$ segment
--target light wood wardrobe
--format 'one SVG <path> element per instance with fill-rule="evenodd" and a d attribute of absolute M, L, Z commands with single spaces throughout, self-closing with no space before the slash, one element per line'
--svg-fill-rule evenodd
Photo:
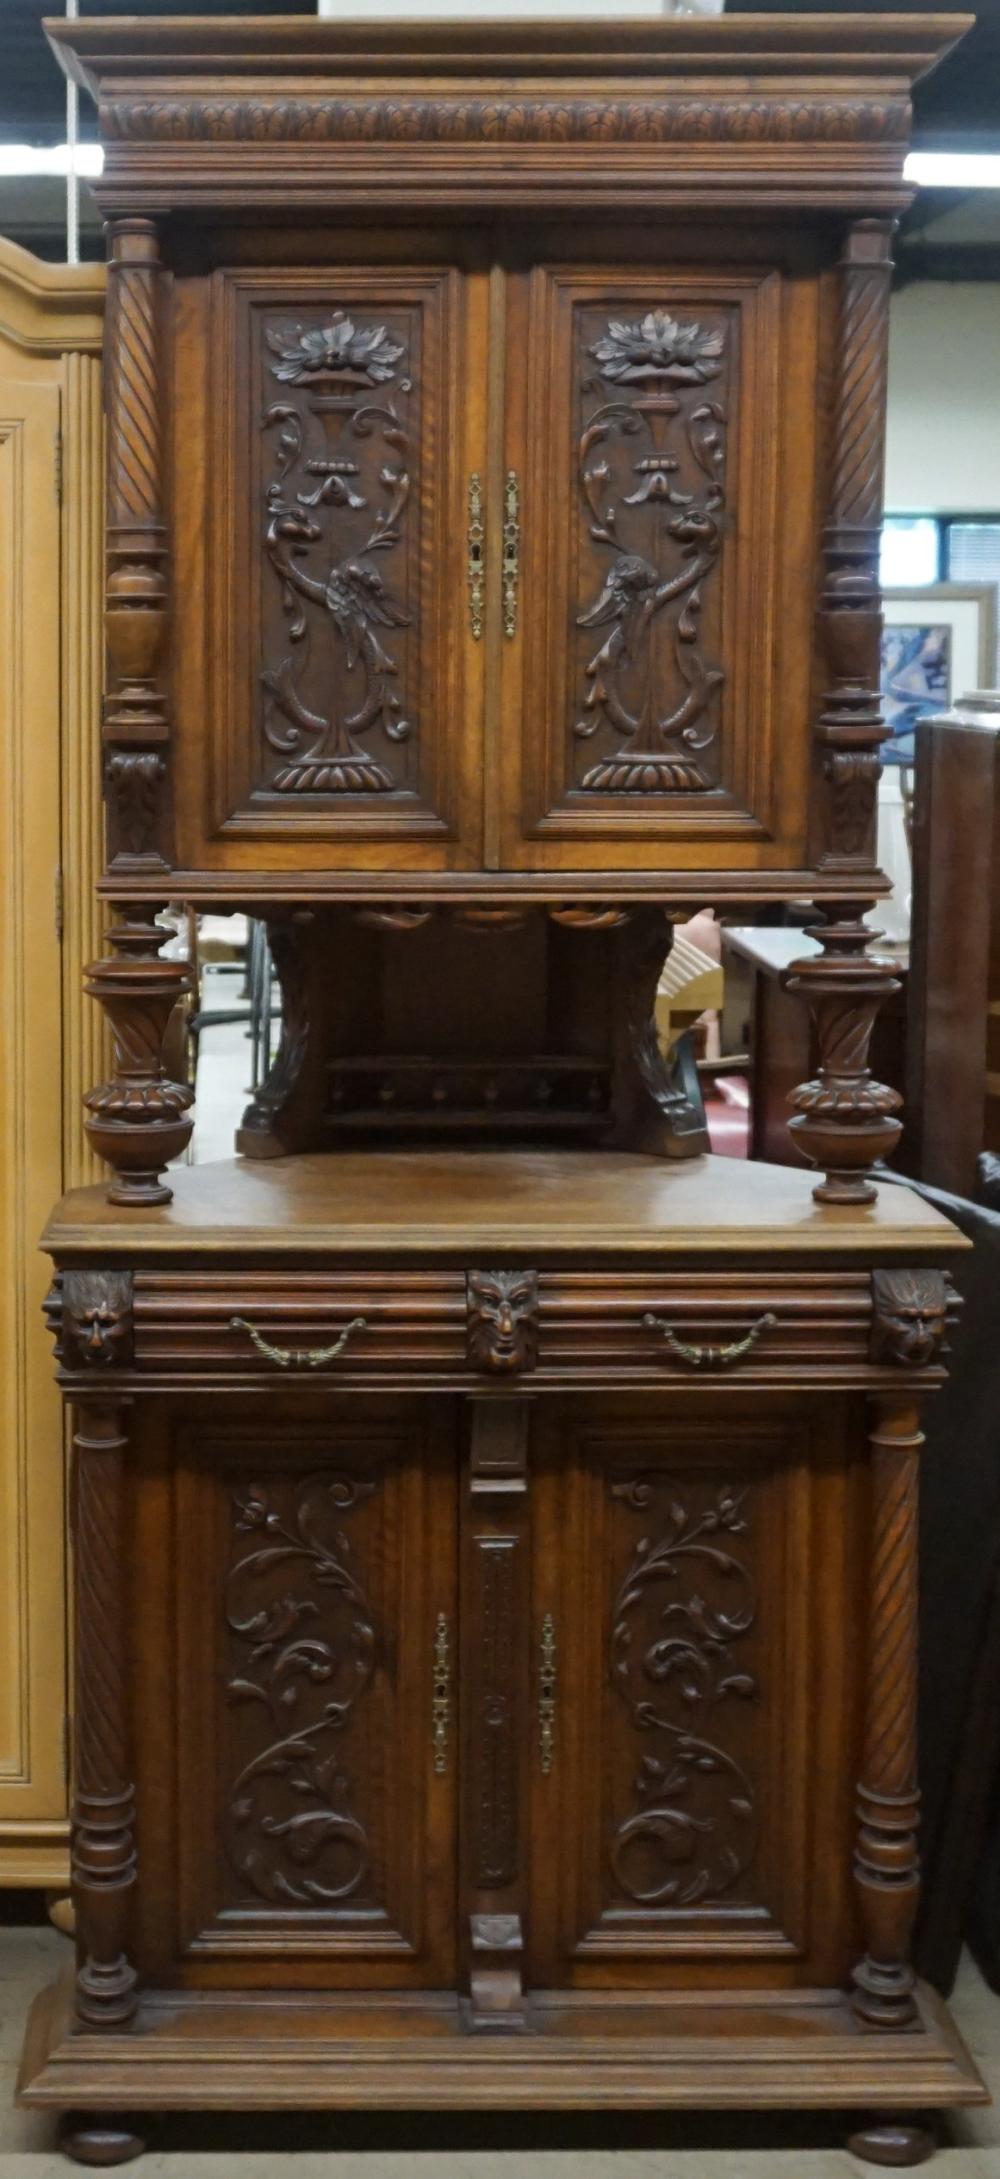
<path fill-rule="evenodd" d="M 80 1093 L 100 1066 L 98 1012 L 81 995 L 80 967 L 101 950 L 93 877 L 99 864 L 98 739 L 99 734 L 102 432 L 100 358 L 105 281 L 104 267 L 51 265 L 0 238 L 0 869 L 0 993 L 4 1060 L 0 1104 L 0 1803 L 0 1884 L 58 1887 L 68 1874 L 66 1649 L 67 1641 L 63 1428 L 41 1308 L 49 1273 L 37 1242 L 54 1193 L 95 1173 L 81 1127 Z"/>

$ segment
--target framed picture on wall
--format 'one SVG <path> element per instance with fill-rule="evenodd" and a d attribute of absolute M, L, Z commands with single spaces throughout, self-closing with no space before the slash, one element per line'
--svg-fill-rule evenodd
<path fill-rule="evenodd" d="M 997 658 L 997 588 L 996 584 L 941 584 L 883 591 L 884 622 L 881 651 L 881 690 L 888 735 L 881 752 L 883 765 L 912 766 L 914 759 L 914 729 L 919 717 L 941 714 L 961 695 L 995 685 Z"/>

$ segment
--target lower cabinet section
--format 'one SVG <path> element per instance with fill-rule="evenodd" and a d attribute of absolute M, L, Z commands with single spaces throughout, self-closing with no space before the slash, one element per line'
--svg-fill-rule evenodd
<path fill-rule="evenodd" d="M 536 1990 L 845 1984 L 859 1945 L 849 1876 L 861 1716 L 859 1616 L 864 1471 L 847 1401 L 752 1397 L 728 1403 L 670 1393 L 555 1398 L 339 1397 L 140 1403 L 135 1414 L 131 1630 L 137 1746 L 135 1965 L 142 1980 L 189 1987 L 462 1988 L 488 2024 Z"/>
<path fill-rule="evenodd" d="M 892 2110 L 982 2099 L 979 2078 L 935 1998 L 915 1985 L 905 1950 L 915 1894 L 916 1409 L 909 1395 L 713 1386 L 534 1394 L 508 1384 L 392 1395 L 326 1386 L 91 1394 L 81 1405 L 76 1437 L 77 1755 L 74 1855 L 78 1966 L 35 2007 L 21 2078 L 25 2101 L 80 2111 L 231 2107 L 867 2104 Z M 81 2157 L 104 2139 L 97 2124 L 78 2137 Z"/>

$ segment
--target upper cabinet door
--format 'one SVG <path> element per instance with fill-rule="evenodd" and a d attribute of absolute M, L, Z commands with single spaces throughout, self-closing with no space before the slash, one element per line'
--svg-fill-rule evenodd
<path fill-rule="evenodd" d="M 465 596 L 465 529 L 469 471 L 483 467 L 484 403 L 468 390 L 486 376 L 476 320 L 477 280 L 455 264 L 344 262 L 321 269 L 225 269 L 174 285 L 178 372 L 182 375 L 174 465 L 177 513 L 179 809 L 182 862 L 287 868 L 464 867 L 481 859 L 480 656 L 455 605 Z"/>
<path fill-rule="evenodd" d="M 506 469 L 518 484 L 519 599 L 516 627 L 506 640 L 504 863 L 521 868 L 793 867 L 805 859 L 809 710 L 810 568 L 813 551 L 816 377 L 815 285 L 788 279 L 771 261 L 684 267 L 666 233 L 653 261 L 608 262 L 592 237 L 588 263 L 538 263 L 508 282 Z"/>

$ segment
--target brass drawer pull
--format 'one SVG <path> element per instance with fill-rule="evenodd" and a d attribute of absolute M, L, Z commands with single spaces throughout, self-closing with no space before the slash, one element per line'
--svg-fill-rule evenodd
<path fill-rule="evenodd" d="M 650 1313 L 644 1315 L 643 1324 L 647 1329 L 660 1331 L 668 1348 L 679 1359 L 693 1367 L 709 1369 L 723 1369 L 736 1362 L 751 1352 L 764 1331 L 773 1328 L 778 1319 L 770 1311 L 760 1318 L 743 1339 L 724 1346 L 688 1344 L 677 1338 L 671 1327 Z"/>
<path fill-rule="evenodd" d="M 468 493 L 467 569 L 471 631 L 474 640 L 481 640 L 483 631 L 484 585 L 485 563 L 484 555 L 485 541 L 482 486 L 480 474 L 475 472 L 470 475 Z"/>
<path fill-rule="evenodd" d="M 450 1721 L 450 1687 L 451 1671 L 448 1622 L 444 1614 L 439 1614 L 436 1622 L 433 1669 L 432 1724 L 434 1756 L 434 1769 L 437 1774 L 443 1774 L 447 1768 Z"/>
<path fill-rule="evenodd" d="M 552 1770 L 555 1751 L 555 1729 L 557 1662 L 554 1620 L 548 1612 L 543 1620 L 540 1648 L 538 1713 L 539 1717 L 540 1762 L 542 1773 L 547 1776 Z"/>
<path fill-rule="evenodd" d="M 337 1358 L 344 1350 L 349 1340 L 355 1332 L 365 1329 L 367 1320 L 363 1317 L 356 1317 L 348 1323 L 336 1341 L 328 1347 L 293 1350 L 275 1346 L 266 1341 L 249 1321 L 239 1316 L 230 1318 L 230 1329 L 247 1331 L 255 1348 L 267 1359 L 282 1369 L 318 1369 Z"/>
<path fill-rule="evenodd" d="M 517 630 L 520 542 L 519 509 L 519 484 L 516 471 L 512 470 L 507 473 L 504 496 L 504 518 L 502 538 L 502 586 L 504 631 L 507 638 L 513 639 Z"/>

